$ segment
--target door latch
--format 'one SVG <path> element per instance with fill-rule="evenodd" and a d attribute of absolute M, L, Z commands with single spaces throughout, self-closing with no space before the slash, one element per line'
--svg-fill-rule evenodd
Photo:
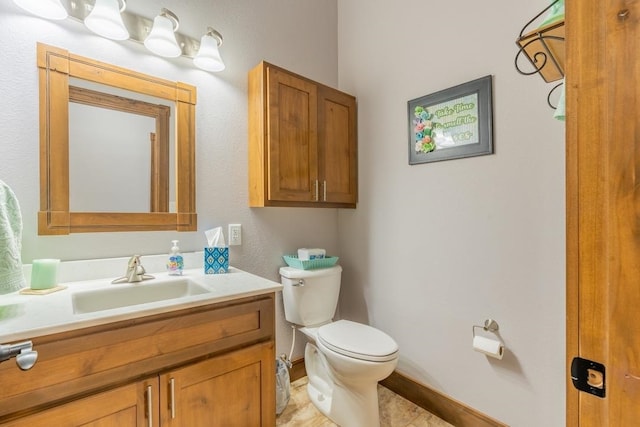
<path fill-rule="evenodd" d="M 571 369 L 571 377 L 574 387 L 577 389 L 594 395 L 603 398 L 605 397 L 605 366 L 600 363 L 578 357 L 576 357 L 572 360 Z"/>
<path fill-rule="evenodd" d="M 0 362 L 7 360 L 15 356 L 18 365 L 21 370 L 28 370 L 36 363 L 38 355 L 37 351 L 33 350 L 32 341 L 25 341 L 25 342 L 14 344 L 0 344 Z"/>

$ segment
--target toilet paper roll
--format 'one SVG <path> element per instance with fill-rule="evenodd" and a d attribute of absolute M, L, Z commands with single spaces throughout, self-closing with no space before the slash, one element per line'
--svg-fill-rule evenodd
<path fill-rule="evenodd" d="M 502 359 L 504 352 L 504 346 L 502 342 L 496 339 L 493 339 L 477 335 L 473 339 L 473 348 L 477 351 L 485 354 L 488 356 L 498 359 Z"/>

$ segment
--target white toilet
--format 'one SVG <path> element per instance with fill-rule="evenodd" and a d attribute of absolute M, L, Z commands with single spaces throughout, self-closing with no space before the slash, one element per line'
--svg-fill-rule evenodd
<path fill-rule="evenodd" d="M 309 339 L 305 349 L 305 366 L 308 378 L 307 391 L 312 402 L 323 414 L 342 427 L 379 427 L 377 383 L 391 374 L 397 365 L 398 355 L 398 344 L 385 333 L 370 326 L 346 320 L 332 321 L 337 305 L 341 281 L 342 267 L 335 266 L 330 268 L 313 270 L 302 270 L 289 267 L 280 268 L 285 316 L 288 321 L 302 327 L 300 329 Z"/>

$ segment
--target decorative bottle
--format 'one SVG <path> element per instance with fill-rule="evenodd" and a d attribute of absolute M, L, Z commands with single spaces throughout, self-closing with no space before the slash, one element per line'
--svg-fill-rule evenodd
<path fill-rule="evenodd" d="M 172 244 L 171 251 L 166 267 L 169 275 L 182 275 L 184 264 L 183 257 L 180 252 L 178 245 L 179 240 L 172 240 Z"/>

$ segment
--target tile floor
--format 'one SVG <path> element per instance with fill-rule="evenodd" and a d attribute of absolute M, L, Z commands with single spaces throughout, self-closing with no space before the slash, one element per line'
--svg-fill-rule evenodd
<path fill-rule="evenodd" d="M 381 427 L 455 427 L 450 424 L 392 392 L 386 388 L 378 385 Z M 276 426 L 299 427 L 337 427 L 334 423 L 320 413 L 310 401 L 306 393 L 307 376 L 291 383 L 291 397 L 286 409 L 276 418 Z"/>

